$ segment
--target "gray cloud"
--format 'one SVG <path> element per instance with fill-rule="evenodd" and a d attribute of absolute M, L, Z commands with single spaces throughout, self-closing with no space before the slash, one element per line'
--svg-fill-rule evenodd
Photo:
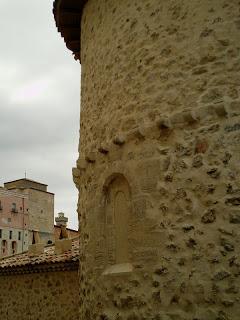
<path fill-rule="evenodd" d="M 77 216 L 76 212 L 77 200 L 77 192 L 72 182 L 71 169 L 75 164 L 77 157 L 79 124 L 80 66 L 73 58 L 57 32 L 52 13 L 52 1 L 46 0 L 37 1 L 27 0 L 16 1 L 0 0 L 0 29 L 1 41 L 0 64 L 0 163 L 1 172 L 0 184 L 6 181 L 23 177 L 26 169 L 29 178 L 49 184 L 48 191 L 55 193 L 55 212 L 65 211 L 69 218 L 71 227 L 77 227 Z"/>

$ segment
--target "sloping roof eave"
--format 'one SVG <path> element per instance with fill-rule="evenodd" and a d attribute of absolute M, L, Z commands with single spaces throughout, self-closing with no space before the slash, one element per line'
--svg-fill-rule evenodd
<path fill-rule="evenodd" d="M 46 246 L 43 253 L 37 256 L 31 257 L 28 254 L 28 252 L 25 252 L 7 257 L 0 259 L 0 276 L 7 274 L 33 273 L 53 271 L 70 270 L 75 270 L 79 262 L 79 236 L 72 240 L 72 249 L 60 254 L 55 254 L 55 245 Z"/>
<path fill-rule="evenodd" d="M 54 0 L 53 7 L 53 12 L 55 20 L 56 26 L 61 35 L 64 39 L 65 42 L 68 49 L 71 50 L 76 60 L 80 60 L 81 32 L 81 19 L 83 8 L 88 0 Z"/>

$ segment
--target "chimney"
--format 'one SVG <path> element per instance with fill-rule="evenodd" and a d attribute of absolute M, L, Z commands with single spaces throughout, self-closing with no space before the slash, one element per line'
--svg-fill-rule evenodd
<path fill-rule="evenodd" d="M 38 256 L 44 253 L 44 244 L 42 243 L 41 242 L 40 236 L 38 231 L 33 231 L 32 245 L 30 245 L 28 249 L 28 253 L 29 257 L 33 257 Z"/>
<path fill-rule="evenodd" d="M 62 225 L 61 226 L 61 230 L 59 240 L 56 240 L 55 245 L 55 254 L 62 254 L 72 249 L 72 240 L 70 239 L 68 239 L 68 234 L 66 228 L 66 226 Z"/>
<path fill-rule="evenodd" d="M 68 237 L 68 233 L 66 227 L 67 226 L 61 225 L 61 229 L 59 238 L 60 240 L 65 239 L 69 238 Z"/>

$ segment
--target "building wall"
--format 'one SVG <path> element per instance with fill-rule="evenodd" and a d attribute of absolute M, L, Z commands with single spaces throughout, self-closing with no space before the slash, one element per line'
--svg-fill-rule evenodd
<path fill-rule="evenodd" d="M 67 228 L 68 238 L 72 239 L 78 237 L 79 235 L 78 231 L 77 231 Z M 54 226 L 54 233 L 55 241 L 59 239 L 61 231 L 61 227 L 59 226 Z"/>
<path fill-rule="evenodd" d="M 21 241 L 17 240 L 17 251 L 18 253 L 22 252 L 21 247 L 24 251 L 28 249 L 28 244 L 32 244 L 33 234 L 32 230 L 38 231 L 42 241 L 47 245 L 50 241 L 54 242 L 54 194 L 45 191 L 28 188 L 28 189 L 13 189 L 15 185 L 7 182 L 7 187 L 11 188 L 11 190 L 3 188 L 0 189 L 0 202 L 2 210 L 0 210 L 0 229 L 2 229 L 2 238 L 0 238 L 0 256 L 12 254 L 12 241 L 16 241 L 18 237 L 18 232 L 22 231 L 22 236 Z M 3 240 L 7 240 L 7 249 L 3 255 Z M 12 212 L 12 204 L 16 203 L 16 212 Z M 9 239 L 9 234 L 11 230 L 14 238 L 13 240 Z M 19 186 L 24 187 L 24 182 Z"/>
<path fill-rule="evenodd" d="M 0 241 L 0 257 L 2 257 L 19 253 L 23 252 L 28 250 L 28 230 L 19 229 L 13 228 L 0 228 L 1 232 Z M 12 231 L 11 236 L 10 235 L 10 231 L 11 233 Z M 6 241 L 6 244 L 3 242 Z"/>
<path fill-rule="evenodd" d="M 31 189 L 27 189 L 24 191 L 28 194 L 29 200 L 29 229 L 30 231 L 29 236 L 32 240 L 32 234 L 31 230 L 35 230 L 39 231 L 42 241 L 43 239 L 47 243 L 48 240 L 54 241 L 54 197 L 53 193 L 43 192 L 39 190 Z"/>
<path fill-rule="evenodd" d="M 53 320 L 57 319 L 62 320 L 78 320 L 78 284 L 76 280 L 77 276 L 77 271 L 54 272 L 29 274 L 0 276 L 0 318 L 4 320 L 10 320 L 14 319 L 23 320 Z"/>
<path fill-rule="evenodd" d="M 239 1 L 213 0 L 136 1 L 128 0 L 89 0 L 85 6 L 82 18 L 81 51 L 82 75 L 81 98 L 81 124 L 80 157 L 77 170 L 73 172 L 75 182 L 80 192 L 78 208 L 80 224 L 81 249 L 80 260 L 81 319 L 169 319 L 188 320 L 225 319 L 238 320 L 240 311 L 239 297 L 240 273 L 239 250 L 240 196 L 239 162 L 240 148 L 239 33 L 240 29 L 239 10 Z"/>
<path fill-rule="evenodd" d="M 0 228 L 1 232 L 0 239 L 0 257 L 10 255 L 14 253 L 19 253 L 28 249 L 28 228 L 29 224 L 28 213 L 28 200 L 27 196 L 20 193 L 13 192 L 2 188 L 0 191 L 0 200 L 1 204 L 0 217 Z M 13 211 L 13 203 L 14 203 L 17 210 Z M 10 231 L 12 235 L 10 240 Z M 19 232 L 21 233 L 19 241 Z M 6 244 L 3 242 L 6 241 Z"/>

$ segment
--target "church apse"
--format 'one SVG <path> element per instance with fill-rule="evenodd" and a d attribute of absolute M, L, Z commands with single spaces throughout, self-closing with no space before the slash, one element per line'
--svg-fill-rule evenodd
<path fill-rule="evenodd" d="M 239 156 L 240 152 L 239 29 L 239 0 L 174 0 L 170 1 L 148 0 L 87 0 L 83 1 L 55 0 L 55 17 L 57 25 L 67 44 L 81 64 L 81 108 L 79 158 L 73 172 L 74 181 L 79 191 L 78 211 L 80 226 L 80 320 L 163 320 L 238 320 L 240 312 L 239 298 L 240 264 L 239 260 L 240 188 Z M 129 266 L 128 272 L 121 272 L 121 264 Z M 114 172 L 121 173 L 108 180 Z M 101 189 L 106 185 L 106 192 Z"/>

